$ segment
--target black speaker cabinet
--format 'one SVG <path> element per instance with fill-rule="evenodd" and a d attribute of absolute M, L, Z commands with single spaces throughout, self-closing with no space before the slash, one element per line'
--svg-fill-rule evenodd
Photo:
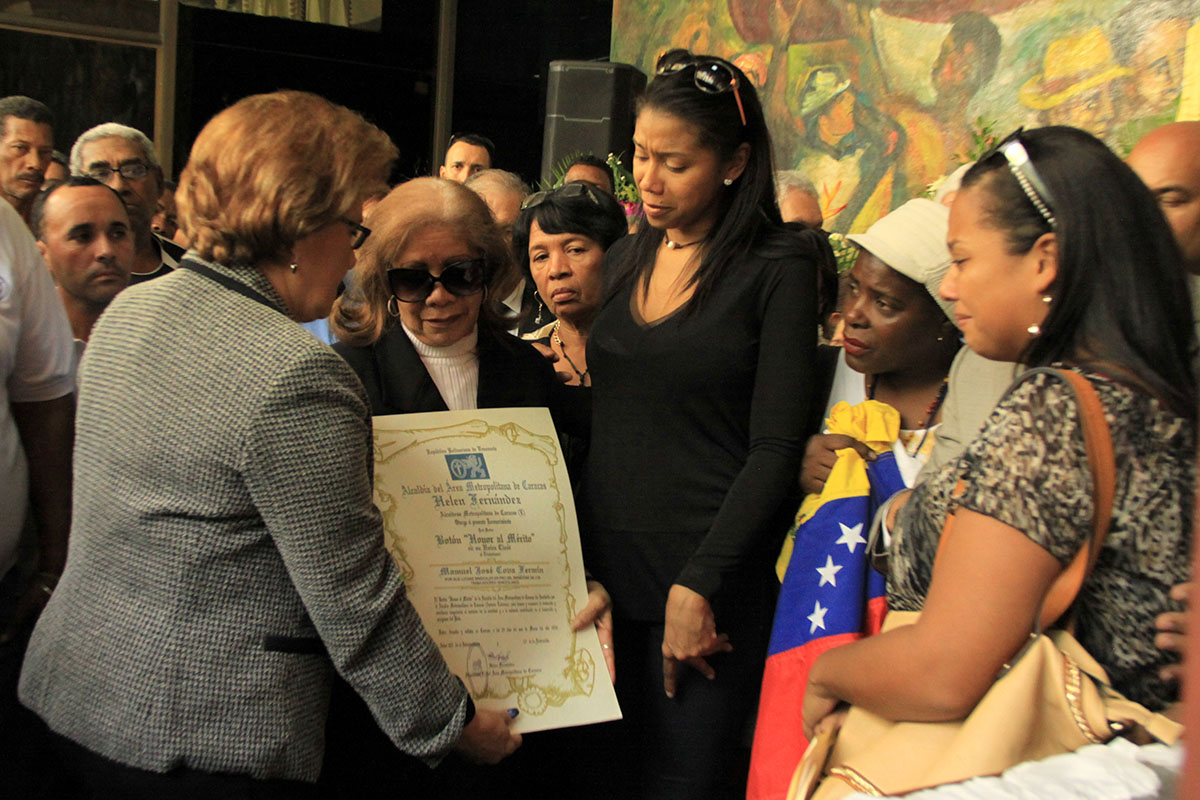
<path fill-rule="evenodd" d="M 624 164 L 629 165 L 632 152 L 631 140 L 635 123 L 634 103 L 636 96 L 646 86 L 646 77 L 640 70 L 628 64 L 605 62 L 559 60 L 550 62 L 542 159 L 541 177 L 543 181 L 551 181 L 554 166 L 565 157 L 578 152 L 591 153 L 605 159 L 608 153 L 624 154 Z"/>

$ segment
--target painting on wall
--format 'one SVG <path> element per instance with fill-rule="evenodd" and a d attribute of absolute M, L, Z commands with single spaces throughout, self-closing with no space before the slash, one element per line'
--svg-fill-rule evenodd
<path fill-rule="evenodd" d="M 659 54 L 674 47 L 718 55 L 736 63 L 757 86 L 771 127 L 777 169 L 802 171 L 817 186 L 827 231 L 858 232 L 907 199 L 925 193 L 943 177 L 987 148 L 989 140 L 1022 125 L 1069 124 L 1090 131 L 1123 155 L 1146 132 L 1168 121 L 1200 118 L 1200 0 L 615 0 L 611 58 L 652 73 Z"/>

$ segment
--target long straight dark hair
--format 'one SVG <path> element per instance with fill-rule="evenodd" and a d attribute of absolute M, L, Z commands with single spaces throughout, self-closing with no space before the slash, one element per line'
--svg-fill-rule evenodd
<path fill-rule="evenodd" d="M 650 108 L 685 121 L 695 129 L 700 145 L 714 152 L 723 163 L 731 159 L 740 145 L 746 142 L 750 147 L 747 165 L 737 180 L 721 192 L 718 220 L 704 239 L 704 249 L 699 266 L 688 283 L 696 289 L 683 310 L 686 315 L 701 307 L 726 270 L 747 254 L 760 238 L 764 229 L 782 224 L 775 196 L 771 142 L 761 105 L 754 87 L 741 70 L 729 62 L 713 56 L 693 56 L 695 62 L 717 62 L 727 67 L 735 77 L 746 120 L 744 126 L 733 91 L 714 94 L 699 90 L 695 83 L 695 68 L 690 66 L 655 78 L 638 101 L 638 114 Z M 643 216 L 627 257 L 619 264 L 610 285 L 614 291 L 633 279 L 643 291 L 647 287 L 657 251 L 666 232 L 648 225 Z"/>
<path fill-rule="evenodd" d="M 1152 193 L 1133 171 L 1092 135 L 1071 127 L 1057 126 L 1025 131 L 1019 138 L 1054 202 L 1058 267 L 1053 299 L 1039 335 L 1031 340 L 1020 360 L 1031 367 L 1064 361 L 1095 369 L 1150 392 L 1183 418 L 1196 419 L 1197 390 L 1190 359 L 1196 345 L 1188 286 L 1181 253 Z M 1006 234 L 1010 254 L 1027 253 L 1042 235 L 1052 230 L 1023 191 L 998 152 L 974 165 L 963 177 L 963 190 L 977 185 L 982 189 L 986 221 Z"/>

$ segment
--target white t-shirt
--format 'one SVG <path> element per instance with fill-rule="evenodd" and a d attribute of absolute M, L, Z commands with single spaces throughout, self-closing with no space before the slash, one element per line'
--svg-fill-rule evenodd
<path fill-rule="evenodd" d="M 53 400 L 75 391 L 74 369 L 75 351 L 72 332 L 63 306 L 30 232 L 9 202 L 0 202 L 0 377 L 4 378 L 0 386 L 0 576 L 7 572 L 15 560 L 19 536 L 27 513 L 29 492 L 27 464 L 10 406 L 14 402 L 35 402 Z"/>

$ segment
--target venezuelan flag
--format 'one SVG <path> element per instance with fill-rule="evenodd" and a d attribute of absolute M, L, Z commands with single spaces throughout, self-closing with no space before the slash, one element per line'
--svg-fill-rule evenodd
<path fill-rule="evenodd" d="M 884 578 L 869 566 L 866 539 L 876 508 L 892 494 L 906 487 L 892 449 L 900 433 L 900 416 L 891 406 L 870 399 L 852 407 L 843 401 L 832 408 L 826 431 L 845 434 L 869 445 L 879 456 L 875 462 L 866 462 L 853 448 L 842 449 L 821 494 L 806 496 L 776 566 L 782 585 L 776 611 L 760 697 L 747 794 L 748 800 L 774 800 L 785 797 L 794 770 L 807 745 L 801 726 L 801 713 L 808 672 L 819 655 L 829 649 L 879 631 L 886 609 Z"/>

